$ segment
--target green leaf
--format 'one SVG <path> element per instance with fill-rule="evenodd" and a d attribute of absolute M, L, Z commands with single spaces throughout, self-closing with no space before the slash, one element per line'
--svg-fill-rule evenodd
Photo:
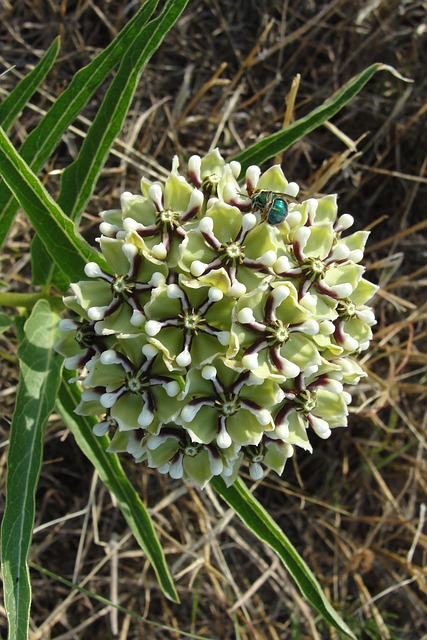
<path fill-rule="evenodd" d="M 232 486 L 227 487 L 221 478 L 215 478 L 210 482 L 214 489 L 235 512 L 244 523 L 257 537 L 268 545 L 279 557 L 297 584 L 301 592 L 325 620 L 334 627 L 344 633 L 349 637 L 356 640 L 355 636 L 339 616 L 326 598 L 318 582 L 307 565 L 290 541 L 259 502 L 253 496 L 240 478 Z"/>
<path fill-rule="evenodd" d="M 76 160 L 66 168 L 61 177 L 61 188 L 58 202 L 68 216 L 75 220 L 81 213 L 92 194 L 99 174 L 112 145 L 121 128 L 130 106 L 141 74 L 151 56 L 158 47 L 167 33 L 179 17 L 189 0 L 168 0 L 159 16 L 145 26 L 124 55 L 117 73 L 108 90 L 93 122 L 88 131 Z"/>
<path fill-rule="evenodd" d="M 51 68 L 58 54 L 60 45 L 60 38 L 57 37 L 32 71 L 27 74 L 19 83 L 11 93 L 4 99 L 0 105 L 0 125 L 6 132 L 22 110 L 27 104 Z"/>
<path fill-rule="evenodd" d="M 323 124 L 337 113 L 349 102 L 353 99 L 376 72 L 384 70 L 388 71 L 401 80 L 406 80 L 393 67 L 379 63 L 374 63 L 352 79 L 330 98 L 306 116 L 296 121 L 285 128 L 269 136 L 254 144 L 232 158 L 242 164 L 242 174 L 252 164 L 260 165 L 271 158 L 287 149 L 293 144 Z"/>
<path fill-rule="evenodd" d="M 141 8 L 122 30 L 107 48 L 100 53 L 91 63 L 77 72 L 69 85 L 57 99 L 49 111 L 20 147 L 20 154 L 33 170 L 37 174 L 51 154 L 60 140 L 63 133 L 89 101 L 91 97 L 107 76 L 120 61 L 128 48 L 132 47 L 134 40 L 157 6 L 159 0 L 146 0 Z M 8 233 L 19 205 L 8 188 L 0 183 L 0 248 Z"/>
<path fill-rule="evenodd" d="M 11 325 L 13 320 L 10 316 L 2 312 L 0 312 L 0 334 L 7 330 Z"/>
<path fill-rule="evenodd" d="M 19 347 L 20 373 L 16 404 L 11 426 L 6 487 L 6 506 L 2 524 L 1 554 L 5 604 L 9 623 L 9 638 L 16 640 L 26 640 L 28 635 L 29 613 L 31 597 L 28 564 L 28 560 L 35 514 L 35 493 L 41 468 L 44 432 L 46 423 L 54 405 L 59 384 L 62 359 L 53 349 L 56 333 L 57 316 L 53 314 L 46 301 L 38 301 L 24 327 L 25 335 Z"/>
<path fill-rule="evenodd" d="M 94 250 L 76 233 L 72 221 L 66 217 L 35 175 L 16 151 L 0 127 L 0 164 L 2 177 L 22 206 L 40 237 L 50 256 L 69 280 L 80 280 L 84 275 L 84 267 L 87 262 L 94 261 L 106 268 L 106 264 L 102 257 Z"/>
<path fill-rule="evenodd" d="M 127 478 L 117 455 L 106 451 L 109 441 L 108 436 L 98 437 L 93 434 L 92 430 L 97 421 L 93 418 L 75 415 L 74 411 L 80 400 L 80 392 L 75 384 L 68 384 L 69 374 L 64 372 L 64 379 L 61 385 L 58 397 L 57 408 L 67 426 L 73 434 L 79 447 L 91 462 L 97 471 L 101 480 L 113 494 L 123 515 L 135 538 L 148 557 L 156 573 L 160 586 L 167 597 L 176 602 L 180 601 L 167 565 L 164 553 L 156 534 L 152 521 L 143 503 Z"/>
<path fill-rule="evenodd" d="M 116 137 L 120 131 L 131 104 L 141 74 L 151 56 L 158 47 L 166 34 L 184 10 L 188 0 L 169 0 L 165 5 L 160 15 L 145 26 L 125 54 L 118 70 L 88 131 L 76 160 L 65 169 L 61 178 L 61 185 L 58 203 L 70 218 L 77 220 L 93 192 L 99 175 Z M 33 261 L 36 266 L 33 276 L 33 284 L 40 284 L 39 274 L 46 275 L 50 268 L 49 261 L 43 260 L 43 255 L 38 249 L 39 244 L 35 237 L 32 250 L 38 259 Z M 61 288 L 62 282 L 56 278 L 54 283 Z"/>

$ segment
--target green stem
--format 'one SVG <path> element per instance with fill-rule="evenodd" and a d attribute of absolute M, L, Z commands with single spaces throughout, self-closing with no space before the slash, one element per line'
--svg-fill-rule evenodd
<path fill-rule="evenodd" d="M 36 302 L 41 299 L 45 300 L 50 304 L 51 308 L 57 311 L 62 311 L 65 307 L 61 298 L 58 296 L 47 295 L 46 293 L 24 293 L 0 292 L 0 306 L 11 307 L 17 308 L 22 307 L 29 309 L 32 309 Z"/>

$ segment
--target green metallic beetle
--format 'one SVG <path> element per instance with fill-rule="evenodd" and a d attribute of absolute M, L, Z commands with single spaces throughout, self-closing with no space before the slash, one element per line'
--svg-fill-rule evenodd
<path fill-rule="evenodd" d="M 285 220 L 288 214 L 288 200 L 297 202 L 295 199 L 287 194 L 264 190 L 255 190 L 250 198 L 252 203 L 253 210 L 259 210 L 264 218 L 269 224 L 274 225 L 279 224 Z"/>

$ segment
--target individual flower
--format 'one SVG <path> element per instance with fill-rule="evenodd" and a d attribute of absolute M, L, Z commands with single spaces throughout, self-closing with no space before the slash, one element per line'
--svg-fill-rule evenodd
<path fill-rule="evenodd" d="M 191 183 L 203 192 L 206 203 L 212 197 L 219 197 L 225 201 L 224 196 L 224 183 L 231 179 L 233 184 L 237 184 L 237 179 L 240 173 L 240 163 L 234 161 L 227 163 L 221 155 L 218 149 L 214 149 L 203 157 L 196 155 L 190 157 L 188 163 L 188 177 Z"/>
<path fill-rule="evenodd" d="M 319 293 L 333 300 L 348 297 L 353 292 L 362 276 L 364 268 L 357 263 L 363 255 L 363 247 L 368 235 L 362 232 L 355 234 L 355 248 L 349 239 L 337 239 L 335 231 L 330 224 L 318 226 L 304 226 L 296 228 L 291 235 L 291 241 L 273 267 L 276 274 L 282 278 L 289 278 L 298 282 L 301 294 L 314 289 Z"/>
<path fill-rule="evenodd" d="M 372 332 L 371 328 L 376 322 L 374 314 L 371 308 L 365 304 L 373 296 L 377 289 L 377 287 L 369 282 L 362 278 L 354 290 L 349 297 L 339 300 L 336 308 L 338 316 L 334 323 L 335 325 L 334 338 L 337 344 L 341 345 L 345 351 L 352 353 L 366 350 L 372 338 Z"/>
<path fill-rule="evenodd" d="M 294 450 L 291 444 L 279 438 L 273 437 L 274 433 L 267 435 L 263 435 L 262 439 L 258 445 L 250 445 L 243 448 L 242 451 L 245 459 L 248 463 L 250 476 L 255 480 L 262 478 L 266 469 L 274 470 L 278 475 L 282 475 L 287 459 L 293 455 Z"/>
<path fill-rule="evenodd" d="M 84 384 L 87 389 L 82 395 L 82 401 L 77 409 L 80 414 L 91 415 L 94 411 L 99 414 L 107 410 L 108 420 L 114 420 L 120 431 L 149 428 L 155 430 L 161 422 L 170 420 L 180 407 L 174 399 L 181 390 L 179 380 L 164 374 L 158 360 L 158 352 L 152 345 L 146 344 L 132 358 L 117 349 L 108 349 L 88 362 Z"/>
<path fill-rule="evenodd" d="M 144 443 L 144 448 L 148 466 L 156 469 L 161 473 L 167 473 L 173 478 L 182 478 L 186 480 L 195 480 L 202 488 L 215 476 L 222 475 L 232 461 L 237 459 L 240 448 L 233 444 L 226 449 L 221 449 L 213 443 L 198 443 L 193 441 L 188 433 L 175 425 L 164 425 L 158 434 L 147 434 Z"/>
<path fill-rule="evenodd" d="M 312 337 L 319 333 L 319 322 L 298 302 L 296 288 L 291 284 L 280 283 L 277 287 L 263 291 L 259 289 L 240 298 L 236 305 L 236 322 L 233 329 L 241 350 L 241 364 L 260 378 L 269 378 L 281 381 L 298 376 L 302 371 L 314 373 L 322 361 L 318 348 Z"/>
<path fill-rule="evenodd" d="M 296 445 L 311 452 L 312 450 L 307 430 L 310 426 L 318 437 L 325 439 L 331 435 L 331 428 L 347 426 L 348 404 L 351 400 L 351 396 L 344 391 L 340 382 L 327 374 L 323 374 L 309 382 L 301 375 L 296 378 L 292 387 L 282 389 L 284 394 L 284 401 L 280 406 L 275 416 L 275 435 L 290 444 Z"/>
<path fill-rule="evenodd" d="M 122 195 L 123 225 L 124 230 L 133 234 L 133 242 L 153 255 L 155 259 L 163 260 L 168 257 L 169 266 L 175 266 L 178 255 L 178 248 L 186 234 L 184 226 L 194 219 L 202 208 L 204 197 L 200 190 L 193 189 L 177 171 L 178 164 L 174 161 L 172 171 L 163 186 L 157 182 L 152 184 L 143 182 L 144 196 L 133 195 L 129 192 Z"/>
<path fill-rule="evenodd" d="M 97 333 L 104 335 L 115 333 L 122 335 L 134 335 L 145 321 L 144 305 L 149 299 L 152 290 L 164 282 L 168 271 L 164 264 L 156 260 L 148 258 L 142 254 L 134 244 L 111 238 L 101 238 L 101 244 L 102 250 L 113 273 L 109 273 L 93 262 L 88 263 L 85 268 L 85 274 L 95 280 L 89 281 L 83 281 L 70 285 L 76 300 L 90 319 L 95 322 L 95 329 Z"/>
<path fill-rule="evenodd" d="M 220 449 L 226 449 L 234 443 L 240 446 L 259 443 L 264 432 L 275 429 L 271 410 L 282 398 L 283 394 L 276 383 L 269 379 L 261 380 L 247 371 L 238 373 L 228 368 L 220 359 L 212 364 L 204 366 L 201 370 L 191 369 L 187 375 L 185 387 L 181 397 L 185 405 L 176 419 L 190 435 L 193 441 L 208 444 L 214 441 Z"/>
<path fill-rule="evenodd" d="M 231 348 L 231 326 L 234 301 L 226 297 L 220 289 L 206 285 L 197 285 L 192 281 L 185 281 L 181 276 L 179 284 L 170 284 L 160 287 L 154 292 L 150 301 L 144 308 L 148 319 L 145 328 L 148 341 L 161 351 L 168 368 L 200 366 L 209 362 L 219 355 L 224 354 Z"/>
<path fill-rule="evenodd" d="M 62 319 L 59 324 L 59 328 L 63 333 L 62 337 L 55 345 L 56 351 L 65 357 L 64 365 L 66 369 L 75 369 L 82 368 L 96 355 L 100 355 L 104 349 L 108 348 L 106 340 L 100 340 L 95 330 L 95 322 L 84 319 L 80 320 L 72 319 Z"/>
<path fill-rule="evenodd" d="M 264 279 L 271 277 L 269 269 L 277 259 L 277 247 L 275 241 L 275 230 L 269 226 L 257 224 L 257 220 L 253 213 L 242 214 L 238 208 L 216 201 L 196 228 L 190 229 L 180 248 L 180 258 L 178 264 L 183 272 L 203 283 L 218 287 L 227 295 L 238 297 L 260 285 Z"/>

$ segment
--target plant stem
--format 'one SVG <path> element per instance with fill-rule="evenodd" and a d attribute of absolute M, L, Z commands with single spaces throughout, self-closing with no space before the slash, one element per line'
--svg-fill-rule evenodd
<path fill-rule="evenodd" d="M 57 311 L 61 311 L 65 308 L 61 298 L 57 296 L 48 295 L 44 293 L 24 293 L 0 292 L 0 306 L 11 307 L 17 308 L 22 307 L 31 309 L 38 300 L 43 299 L 47 300 L 52 308 Z"/>

